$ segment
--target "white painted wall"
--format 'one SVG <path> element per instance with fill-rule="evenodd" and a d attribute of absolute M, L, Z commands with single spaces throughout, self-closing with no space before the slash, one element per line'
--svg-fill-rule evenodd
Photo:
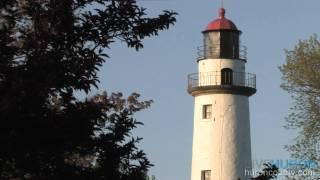
<path fill-rule="evenodd" d="M 239 74 L 239 72 L 245 72 L 245 61 L 241 60 L 227 59 L 206 59 L 198 62 L 199 81 L 199 85 L 203 86 L 208 85 L 221 85 L 221 80 L 220 71 L 225 68 L 229 68 L 233 70 L 235 72 L 233 84 L 236 85 L 243 85 L 245 82 L 245 73 Z"/>
<path fill-rule="evenodd" d="M 245 61 L 236 59 L 205 59 L 198 62 L 198 72 L 202 73 L 202 72 L 221 71 L 221 69 L 226 68 L 230 68 L 234 70 L 232 71 L 239 72 L 245 72 Z"/>
<path fill-rule="evenodd" d="M 239 177 L 242 180 L 249 180 L 250 176 L 245 176 L 245 169 L 251 169 L 251 152 L 250 131 L 249 108 L 249 104 L 248 97 L 243 95 L 225 94 L 200 94 L 195 97 L 194 114 L 193 150 L 192 153 L 192 171 L 191 180 L 201 180 L 201 170 L 211 170 L 211 180 L 238 180 Z M 224 68 L 230 68 L 237 72 L 245 72 L 245 62 L 240 60 L 220 59 L 208 59 L 199 61 L 199 74 L 215 71 L 219 71 Z M 202 119 L 202 107 L 207 104 L 212 104 L 212 119 Z"/>

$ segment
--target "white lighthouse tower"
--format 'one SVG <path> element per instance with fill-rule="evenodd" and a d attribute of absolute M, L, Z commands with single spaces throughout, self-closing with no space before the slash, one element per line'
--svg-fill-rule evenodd
<path fill-rule="evenodd" d="M 195 98 L 194 111 L 194 125 L 193 140 L 192 163 L 192 171 L 191 180 L 248 180 L 251 178 L 248 174 L 251 169 L 251 150 L 250 131 L 249 108 L 249 97 L 256 93 L 256 78 L 254 74 L 247 73 L 245 69 L 246 59 L 246 49 L 240 45 L 240 40 L 241 31 L 237 29 L 234 23 L 225 17 L 225 9 L 221 8 L 219 11 L 219 17 L 208 25 L 207 29 L 203 31 L 204 41 L 203 47 L 199 48 L 198 67 L 198 73 L 188 75 L 188 92 Z"/>

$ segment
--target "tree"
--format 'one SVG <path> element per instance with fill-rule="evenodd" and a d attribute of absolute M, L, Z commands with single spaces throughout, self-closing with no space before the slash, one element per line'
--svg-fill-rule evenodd
<path fill-rule="evenodd" d="M 267 180 L 276 179 L 279 172 L 279 170 L 277 166 L 273 164 L 267 163 L 264 164 L 265 167 L 263 168 L 262 172 L 259 173 L 259 176 L 258 176 L 254 178 L 251 179 L 253 180 Z"/>
<path fill-rule="evenodd" d="M 120 180 L 142 180 L 147 179 L 147 172 L 151 165 L 143 151 L 138 148 L 137 143 L 142 139 L 133 137 L 131 130 L 142 124 L 133 118 L 134 113 L 149 107 L 151 101 L 139 101 L 139 95 L 135 93 L 125 99 L 121 93 L 108 95 L 104 93 L 95 95 L 82 100 L 75 95 L 80 92 L 87 93 L 98 87 L 99 82 L 97 73 L 108 56 L 106 52 L 112 42 L 117 40 L 125 43 L 131 48 L 139 49 L 143 47 L 142 40 L 147 37 L 158 35 L 158 31 L 167 29 L 176 21 L 175 17 L 176 13 L 171 11 L 165 11 L 157 17 L 152 18 L 146 17 L 145 8 L 138 6 L 135 0 L 4 0 L 0 0 L 0 144 L 0 179 L 97 179 Z"/>
<path fill-rule="evenodd" d="M 291 109 L 291 113 L 287 118 L 287 122 L 286 129 L 295 129 L 299 131 L 295 144 L 286 146 L 287 149 L 292 153 L 292 157 L 303 160 L 308 160 L 313 164 L 310 168 L 310 165 L 301 164 L 300 167 L 295 167 L 294 169 L 308 169 L 318 173 L 318 169 L 317 165 L 320 160 L 320 158 L 317 151 L 320 150 L 316 145 L 319 145 L 320 135 L 320 70 L 319 72 L 320 64 L 320 42 L 317 36 L 313 35 L 307 40 L 299 41 L 299 42 L 292 51 L 286 51 L 287 56 L 286 63 L 281 66 L 280 69 L 283 75 L 283 81 L 282 88 L 289 93 L 294 101 L 294 105 Z M 313 179 L 318 179 L 314 176 L 312 177 L 308 176 L 294 177 L 297 179 L 306 179 L 306 177 Z"/>

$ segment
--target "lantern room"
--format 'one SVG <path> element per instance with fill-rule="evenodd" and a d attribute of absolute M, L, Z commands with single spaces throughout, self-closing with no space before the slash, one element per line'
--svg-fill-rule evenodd
<path fill-rule="evenodd" d="M 224 8 L 219 8 L 219 17 L 210 23 L 208 25 L 206 29 L 203 33 L 204 38 L 203 47 L 199 48 L 198 56 L 198 60 L 211 58 L 214 59 L 218 58 L 233 59 L 246 59 L 246 48 L 240 45 L 240 39 L 241 31 L 237 29 L 236 25 L 230 20 L 225 17 L 226 12 Z"/>

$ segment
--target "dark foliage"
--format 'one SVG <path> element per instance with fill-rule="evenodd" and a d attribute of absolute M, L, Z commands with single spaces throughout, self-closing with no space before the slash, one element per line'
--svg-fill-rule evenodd
<path fill-rule="evenodd" d="M 260 175 L 254 178 L 251 179 L 253 180 L 267 180 L 276 179 L 279 172 L 279 170 L 277 166 L 273 164 L 267 163 L 263 165 L 265 166 L 264 169 L 258 174 Z"/>
<path fill-rule="evenodd" d="M 133 119 L 132 114 L 150 106 L 150 101 L 142 102 L 138 101 L 139 94 L 133 94 L 126 99 L 120 94 L 100 94 L 85 100 L 80 100 L 75 97 L 76 92 L 90 92 L 93 87 L 98 87 L 98 80 L 97 73 L 107 57 L 105 50 L 113 42 L 117 40 L 125 42 L 128 46 L 138 49 L 142 47 L 142 41 L 145 37 L 156 36 L 159 30 L 164 30 L 174 23 L 176 13 L 169 11 L 165 11 L 157 17 L 151 18 L 146 17 L 145 9 L 137 5 L 134 0 L 0 0 L 0 144 L 0 179 L 97 179 L 120 180 L 141 180 L 146 179 L 148 169 L 151 165 L 143 152 L 135 146 L 141 138 L 132 138 L 131 130 L 141 123 Z"/>

